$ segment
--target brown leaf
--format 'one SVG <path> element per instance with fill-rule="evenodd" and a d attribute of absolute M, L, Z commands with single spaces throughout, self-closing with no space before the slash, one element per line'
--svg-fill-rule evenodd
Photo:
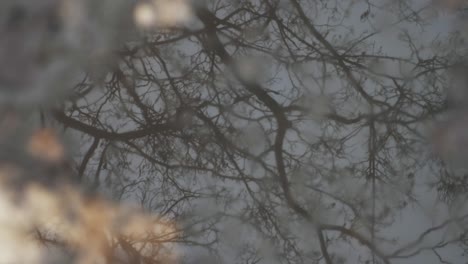
<path fill-rule="evenodd" d="M 45 128 L 37 131 L 32 135 L 28 144 L 28 152 L 33 156 L 39 159 L 50 162 L 57 162 L 62 161 L 65 155 L 65 151 L 63 146 L 59 140 L 56 134 L 53 130 L 48 128 Z"/>

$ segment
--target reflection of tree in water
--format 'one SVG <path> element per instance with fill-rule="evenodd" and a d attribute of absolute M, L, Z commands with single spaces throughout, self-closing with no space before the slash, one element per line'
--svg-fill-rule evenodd
<path fill-rule="evenodd" d="M 25 191 L 38 184 L 54 204 L 66 193 L 65 206 L 54 209 L 60 212 L 69 210 L 85 223 L 81 229 L 70 223 L 71 234 L 64 232 L 61 239 L 51 239 L 39 230 L 37 237 L 46 245 L 69 250 L 91 246 L 90 256 L 104 255 L 103 263 L 167 263 L 166 250 L 178 251 L 178 261 L 191 263 L 200 256 L 214 263 L 391 263 L 402 258 L 413 264 L 421 255 L 438 263 L 451 258 L 442 253 L 464 243 L 466 212 L 458 207 L 456 215 L 436 215 L 435 225 L 419 223 L 428 228 L 400 239 L 401 225 L 413 225 L 412 215 L 423 210 L 430 194 L 451 202 L 464 196 L 466 182 L 451 166 L 454 158 L 464 161 L 458 138 L 447 137 L 455 133 L 451 125 L 437 125 L 432 137 L 427 133 L 428 121 L 441 116 L 447 109 L 445 95 L 452 84 L 450 69 L 465 58 L 459 33 L 436 32 L 429 22 L 435 22 L 433 5 L 420 6 L 406 1 L 351 2 L 347 1 L 224 1 L 188 4 L 183 1 L 161 1 L 125 5 L 83 2 L 82 9 L 87 18 L 65 29 L 59 38 L 71 49 L 51 49 L 66 53 L 65 62 L 73 61 L 73 77 L 78 76 L 81 81 L 35 69 L 58 87 L 72 90 L 68 101 L 47 100 L 48 106 L 41 102 L 40 111 L 30 113 L 31 106 L 10 110 L 14 114 L 1 117 L 9 122 L 27 117 L 30 122 L 17 122 L 18 130 L 30 131 L 20 135 L 8 131 L 14 122 L 4 126 L 5 138 L 31 142 L 26 147 L 5 139 L 5 145 L 22 155 L 1 159 L 23 169 L 29 158 L 41 170 L 41 177 L 73 174 L 72 181 L 45 181 L 27 172 L 18 178 Z M 127 210 L 115 206 L 119 202 L 132 203 L 170 224 L 169 232 L 149 231 L 153 218 L 145 214 L 125 224 L 144 228 L 144 234 L 119 224 L 119 212 L 106 218 L 107 210 L 120 212 L 126 220 Z M 11 68 L 0 69 L 0 83 L 13 78 L 24 87 L 31 88 L 29 77 L 40 80 L 28 73 L 30 50 L 20 46 L 16 52 L 25 58 L 18 61 L 1 45 L 0 57 L 24 67 L 24 78 Z M 69 153 L 54 143 L 60 138 L 75 140 L 78 150 Z M 104 229 L 110 231 L 96 239 L 100 245 L 82 243 Z M 135 28 L 118 17 L 123 13 L 135 15 Z M 435 138 L 434 148 L 445 160 L 439 161 L 428 146 L 428 138 Z M 440 235 L 453 225 L 460 229 L 459 234 Z M 31 36 L 40 31 L 30 28 L 17 36 Z M 114 16 L 99 16 L 111 6 Z M 440 236 L 433 245 L 425 240 L 430 236 Z M 77 244 L 68 242 L 73 233 L 79 237 Z M 464 126 L 453 117 L 456 128 Z M 114 202 L 103 202 L 99 194 Z M 48 87 L 40 91 L 55 94 Z M 77 191 L 76 178 L 83 190 Z M 76 202 L 76 207 L 66 208 Z"/>

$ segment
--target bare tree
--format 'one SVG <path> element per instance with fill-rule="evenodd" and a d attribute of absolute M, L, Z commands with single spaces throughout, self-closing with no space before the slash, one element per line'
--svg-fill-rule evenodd
<path fill-rule="evenodd" d="M 184 263 L 414 263 L 422 259 L 436 263 L 463 262 L 462 250 L 466 248 L 467 212 L 463 205 L 467 184 L 464 170 L 463 133 L 463 104 L 465 53 L 464 32 L 434 26 L 439 11 L 454 17 L 464 12 L 462 6 L 454 4 L 444 11 L 433 1 L 302 1 L 298 0 L 214 1 L 138 1 L 121 9 L 134 12 L 135 24 L 127 19 L 122 30 L 113 22 L 102 28 L 107 41 L 105 52 L 95 58 L 81 64 L 80 82 L 70 84 L 71 94 L 64 103 L 40 106 L 43 126 L 59 126 L 65 137 L 75 138 L 79 146 L 68 169 L 86 192 L 101 195 L 115 202 L 130 202 L 174 224 L 170 232 L 149 233 L 137 237 L 124 233 L 106 239 L 107 263 L 168 263 L 166 244 L 179 255 L 178 261 Z M 422 217 L 433 197 L 437 196 L 437 210 L 449 210 Z M 41 242 L 67 247 L 66 243 L 39 235 Z"/>

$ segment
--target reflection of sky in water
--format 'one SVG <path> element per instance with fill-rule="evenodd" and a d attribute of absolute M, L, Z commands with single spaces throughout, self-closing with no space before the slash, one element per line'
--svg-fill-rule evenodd
<path fill-rule="evenodd" d="M 382 48 L 386 54 L 403 57 L 409 54 L 408 48 L 398 39 L 402 29 L 407 30 L 412 37 L 416 36 L 416 46 L 423 45 L 419 55 L 431 57 L 433 51 L 428 43 L 437 35 L 442 39 L 447 38 L 447 32 L 455 26 L 456 17 L 448 11 L 441 11 L 437 17 L 431 9 L 425 13 L 430 19 L 430 24 L 422 28 L 402 22 L 395 28 L 387 28 L 387 24 L 396 21 L 395 17 L 387 16 L 385 11 L 372 10 L 377 25 L 370 26 L 359 17 L 366 8 L 366 4 L 357 4 L 352 9 L 346 21 L 347 25 L 355 26 L 353 30 L 344 27 L 332 33 L 338 35 L 342 33 L 352 37 L 358 35 L 366 35 L 376 27 L 382 31 L 372 38 L 375 42 L 371 48 Z M 415 193 L 420 204 L 407 207 L 395 219 L 395 223 L 390 227 L 382 230 L 378 235 L 399 238 L 399 242 L 395 249 L 412 240 L 428 228 L 439 223 L 452 213 L 445 205 L 437 202 L 435 193 L 428 191 L 427 183 L 434 180 L 424 176 L 430 174 L 427 167 L 417 173 L 415 188 Z M 320 95 L 321 89 L 316 85 L 308 85 L 307 90 L 297 103 L 299 107 L 307 108 L 311 104 L 307 118 L 313 121 L 301 123 L 305 132 L 310 130 L 310 142 L 316 141 L 320 133 L 319 121 L 330 113 L 333 107 L 341 113 L 353 112 L 368 113 L 370 109 L 356 100 L 332 100 L 332 93 L 340 90 L 347 83 L 334 76 L 325 81 L 322 91 L 326 94 Z M 255 236 L 255 232 L 235 221 L 230 221 L 221 224 L 223 243 L 221 247 L 225 252 L 224 257 L 230 262 L 236 253 L 236 248 L 241 246 L 242 239 L 253 239 L 262 254 L 268 257 L 263 263 L 272 263 L 273 250 L 267 245 L 260 245 L 263 239 Z M 238 141 L 245 148 L 256 154 L 261 153 L 266 144 L 268 126 L 242 124 L 239 129 L 243 131 Z M 137 8 L 134 14 L 137 21 L 145 29 L 157 23 L 158 19 L 165 21 L 159 23 L 169 23 L 171 18 L 180 19 L 176 15 L 189 14 L 187 10 L 170 7 L 166 13 L 159 15 L 147 4 Z M 321 177 L 315 177 L 311 185 L 331 185 L 332 190 L 351 199 L 357 196 L 369 197 L 360 182 L 350 179 L 325 182 Z M 367 154 L 361 145 L 369 135 L 362 133 L 348 142 L 345 152 L 351 160 L 339 159 L 334 160 L 338 177 L 352 175 L 354 171 L 339 170 L 349 162 L 357 161 Z M 258 69 L 255 63 L 269 64 L 269 61 L 251 57 L 238 60 L 240 77 L 252 82 L 268 79 L 268 69 Z M 13 65 L 0 73 L 0 78 L 27 81 L 18 77 L 16 68 L 25 66 L 27 70 L 30 62 L 26 62 L 30 54 L 21 52 L 27 58 L 20 58 L 20 62 L 16 61 L 4 46 L 0 46 L 0 57 Z M 213 185 L 213 192 L 218 188 L 228 189 L 234 196 L 244 190 L 242 185 L 207 180 L 196 183 L 197 174 L 185 177 L 184 187 L 192 187 L 203 188 L 211 184 Z M 287 212 L 278 213 L 281 222 L 290 227 L 292 232 L 304 241 L 315 234 L 309 234 L 310 226 L 294 221 L 289 222 Z M 384 65 L 375 65 L 375 71 L 404 78 L 408 70 L 404 65 L 388 63 Z M 305 173 L 313 173 L 313 168 L 302 168 L 298 170 L 297 182 L 292 181 L 292 188 L 307 194 L 307 190 L 304 185 L 308 184 Z M 223 207 L 211 201 L 200 201 L 195 204 L 196 211 L 204 215 L 212 214 Z M 462 134 L 463 127 L 455 126 L 458 130 L 439 133 L 448 136 L 439 147 L 450 149 L 451 145 L 461 146 L 454 136 Z M 279 81 L 271 87 L 288 94 L 289 85 L 285 67 L 280 69 L 280 73 L 275 76 Z M 391 263 L 436 263 L 433 253 L 429 252 L 408 260 L 399 260 Z M 298 74 L 306 75 L 319 69 L 313 65 L 304 64 L 297 67 Z M 383 192 L 379 193 L 386 203 L 398 202 L 398 194 Z M 320 215 L 321 219 L 326 219 L 331 222 L 342 220 L 331 208 L 326 214 Z M 305 145 L 294 146 L 285 144 L 285 149 L 297 155 L 307 150 Z M 444 231 L 433 233 L 424 244 L 431 245 L 443 236 Z M 446 257 L 452 255 L 456 263 L 459 251 L 451 248 L 440 251 Z M 313 204 L 305 194 L 297 199 L 304 199 L 305 203 L 312 211 L 315 207 L 323 209 L 319 203 Z M 320 15 L 317 10 L 310 10 L 311 15 L 316 14 L 315 23 L 319 24 L 329 19 L 324 15 Z M 347 45 L 346 41 L 337 36 L 329 35 L 336 45 Z M 119 120 L 126 116 L 107 117 L 108 121 L 117 127 Z M 230 201 L 234 211 L 244 203 L 241 199 L 236 200 Z M 325 157 L 317 157 L 317 162 L 326 167 L 331 162 Z M 366 82 L 365 88 L 370 92 L 375 92 L 374 83 Z M 135 127 L 135 123 L 124 123 L 119 128 L 131 129 Z M 269 164 L 274 164 L 274 156 L 268 156 L 263 159 Z M 392 246 L 384 242 L 380 245 L 389 253 Z M 424 5 L 423 1 L 414 1 L 415 10 Z M 274 94 L 273 98 L 289 102 L 279 94 Z M 290 133 L 288 139 L 297 140 L 299 136 Z M 89 214 L 93 221 L 102 221 L 98 218 L 93 218 L 96 211 Z M 328 127 L 325 133 L 334 134 L 333 128 Z M 447 236 L 457 235 L 453 230 L 448 230 Z M 39 191 L 38 197 L 51 199 Z M 340 245 L 334 245 L 331 251 L 340 249 Z M 252 165 L 252 172 L 262 171 Z M 36 144 L 32 147 L 33 151 L 42 146 Z M 52 159 L 63 154 L 52 153 Z M 303 247 L 308 247 L 317 242 L 313 241 Z M 458 213 L 464 212 L 465 208 L 458 208 Z M 136 157 L 131 163 L 139 164 Z M 407 186 L 397 186 L 401 189 L 410 188 Z M 415 90 L 425 88 L 415 85 Z M 318 98 L 319 102 L 312 102 L 313 98 Z M 221 81 L 226 81 L 228 77 L 223 76 Z M 128 200 L 137 199 L 129 195 Z M 179 48 L 184 49 L 184 44 L 180 44 Z M 185 52 L 191 48 L 189 43 Z M 404 184 L 411 185 L 409 180 Z M 112 220 L 106 219 L 105 224 Z M 38 155 L 35 150 L 32 155 Z M 365 204 L 369 201 L 359 201 Z M 356 242 L 352 246 L 358 246 Z M 20 63 L 18 67 L 15 63 Z"/>

